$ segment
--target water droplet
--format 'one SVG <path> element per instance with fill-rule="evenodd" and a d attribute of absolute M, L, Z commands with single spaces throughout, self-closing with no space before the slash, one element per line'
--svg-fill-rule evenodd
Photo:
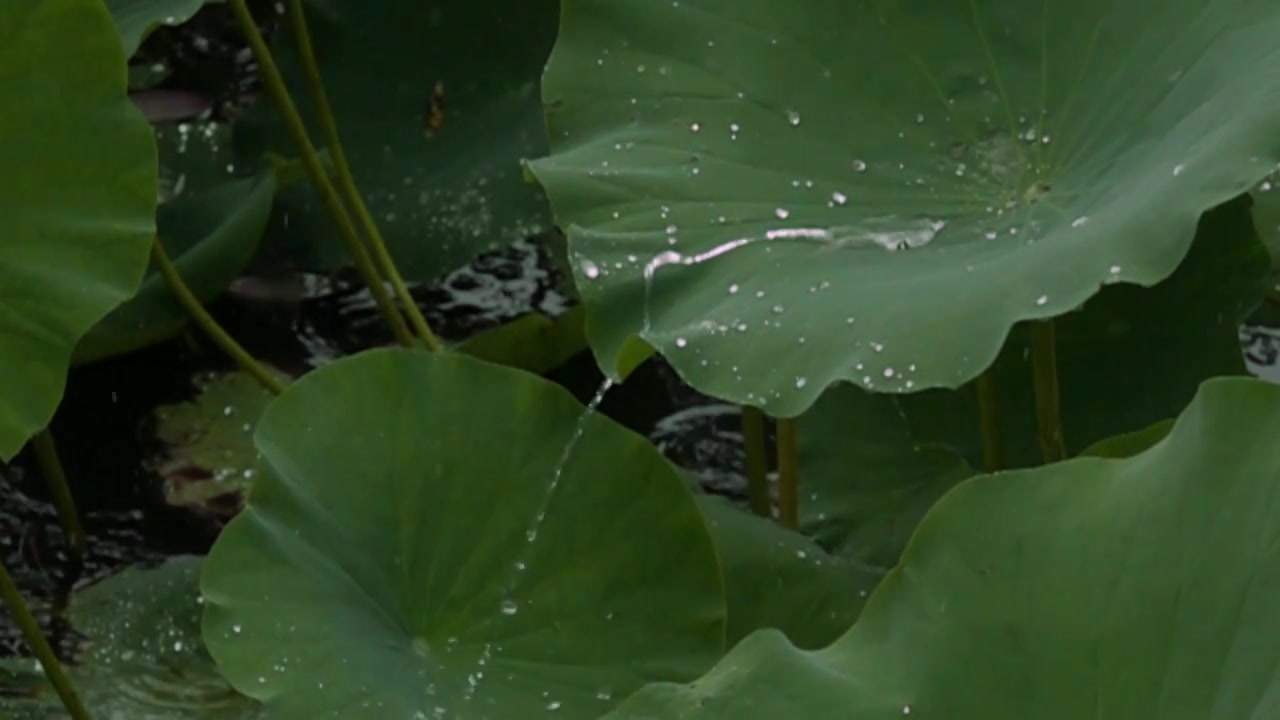
<path fill-rule="evenodd" d="M 550 711 L 554 711 L 557 710 L 561 707 L 561 703 L 558 701 L 552 701 L 547 704 L 546 709 Z"/>
<path fill-rule="evenodd" d="M 682 348 L 686 347 L 688 342 L 686 338 L 682 337 L 678 337 L 675 342 L 676 342 L 677 347 Z"/>
<path fill-rule="evenodd" d="M 866 171 L 868 166 L 866 162 L 860 159 L 855 159 L 852 164 L 855 171 L 860 173 Z"/>
<path fill-rule="evenodd" d="M 595 279 L 599 277 L 600 271 L 599 267 L 593 262 L 589 260 L 582 260 L 580 263 L 581 268 L 585 276 L 589 279 Z"/>
<path fill-rule="evenodd" d="M 807 384 L 807 378 L 800 376 L 798 376 L 795 381 L 795 385 L 797 389 L 802 388 Z"/>
<path fill-rule="evenodd" d="M 505 599 L 501 605 L 501 612 L 505 615 L 511 616 L 516 614 L 518 611 L 518 607 L 515 602 L 509 599 Z"/>
<path fill-rule="evenodd" d="M 1036 301 L 1036 306 L 1044 306 L 1048 301 L 1048 295 L 1041 295 Z"/>
<path fill-rule="evenodd" d="M 1185 164 L 1177 164 L 1173 169 L 1172 173 L 1175 177 L 1181 175 L 1185 169 Z"/>
<path fill-rule="evenodd" d="M 695 122 L 690 125 L 691 132 L 696 133 L 700 132 L 701 128 L 700 123 Z"/>
<path fill-rule="evenodd" d="M 1114 265 L 1109 268 L 1110 273 L 1114 275 L 1120 273 L 1122 269 L 1120 265 Z"/>
<path fill-rule="evenodd" d="M 775 211 L 775 215 L 780 219 L 787 219 L 791 213 L 784 208 L 776 208 Z"/>
<path fill-rule="evenodd" d="M 837 191 L 832 193 L 832 201 L 838 205 L 845 205 L 848 199 L 846 195 L 842 193 Z"/>
<path fill-rule="evenodd" d="M 798 126 L 801 121 L 801 117 L 799 112 L 790 109 L 786 111 L 789 124 L 793 126 Z"/>
<path fill-rule="evenodd" d="M 731 284 L 728 290 L 729 294 L 734 294 L 738 293 L 740 288 L 738 284 Z"/>
<path fill-rule="evenodd" d="M 1086 224 L 1090 219 L 1086 216 L 1081 216 L 1074 219 L 1070 225 L 1074 228 L 1078 228 Z"/>
<path fill-rule="evenodd" d="M 895 370 L 891 367 L 886 367 L 883 373 L 886 378 L 892 378 L 895 374 Z"/>
<path fill-rule="evenodd" d="M 904 705 L 902 709 L 903 716 L 904 715 L 909 715 L 911 712 L 911 706 L 909 705 Z"/>

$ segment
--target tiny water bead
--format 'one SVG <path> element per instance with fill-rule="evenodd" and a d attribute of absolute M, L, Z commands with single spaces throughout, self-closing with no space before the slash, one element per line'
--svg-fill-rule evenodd
<path fill-rule="evenodd" d="M 788 121 L 791 126 L 799 126 L 801 122 L 801 117 L 799 112 L 790 109 L 786 112 Z"/>
<path fill-rule="evenodd" d="M 1043 306 L 1047 304 L 1048 300 L 1048 295 L 1042 295 L 1036 299 L 1036 306 Z"/>
<path fill-rule="evenodd" d="M 504 599 L 501 605 L 501 611 L 504 615 L 511 616 L 517 614 L 518 610 L 517 604 L 512 599 Z"/>

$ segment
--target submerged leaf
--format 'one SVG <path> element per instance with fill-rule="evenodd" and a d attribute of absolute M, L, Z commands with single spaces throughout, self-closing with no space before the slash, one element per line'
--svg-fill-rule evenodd
<path fill-rule="evenodd" d="M 580 0 L 568 4 L 543 88 L 554 154 L 531 164 L 564 227 L 588 316 L 589 340 L 607 373 L 620 374 L 620 353 L 631 336 L 644 336 L 699 391 L 787 416 L 799 414 L 835 380 L 889 392 L 960 386 L 989 366 L 1015 322 L 1068 313 L 1109 283 L 1154 284 L 1170 275 L 1188 250 L 1200 213 L 1250 188 L 1280 160 L 1280 6 L 1271 0 L 1184 0 L 1159 4 L 1095 0 L 1028 2 L 1021 0 L 812 0 L 779 4 L 772 0 Z"/>
<path fill-rule="evenodd" d="M 253 377 L 241 371 L 222 374 L 207 374 L 196 379 L 198 395 L 189 402 L 157 408 L 155 414 L 157 439 L 166 445 L 165 455 L 149 464 L 163 482 L 162 494 L 169 505 L 230 517 L 240 509 L 245 494 L 252 485 L 257 452 L 253 445 L 252 434 L 261 415 L 273 398 Z M 289 379 L 284 373 L 275 372 L 283 382 Z"/>
<path fill-rule="evenodd" d="M 1280 457 L 1272 449 L 1280 427 L 1280 388 L 1254 379 L 1208 381 L 1163 442 L 1128 460 L 1081 458 L 1036 469 L 984 476 L 963 482 L 936 504 L 917 529 L 900 564 L 877 588 L 856 625 L 833 645 L 818 652 L 800 652 L 774 631 L 758 633 L 737 647 L 710 673 L 691 686 L 651 685 L 607 717 L 620 719 L 661 718 L 745 720 L 925 717 L 955 720 L 1075 720 L 1085 718 L 1249 720 L 1280 714 L 1280 617 L 1273 608 L 1280 587 L 1280 502 Z"/>
<path fill-rule="evenodd" d="M 200 638 L 201 607 L 198 586 L 201 558 L 179 556 L 151 569 L 131 568 L 78 592 L 71 600 L 69 615 L 74 629 L 86 638 L 83 656 L 68 668 L 74 686 L 95 717 L 134 720 L 247 720 L 260 717 L 260 705 L 233 691 L 217 672 Z M 56 695 L 30 661 L 25 672 L 13 662 L 8 678 L 0 679 L 0 713 L 9 720 L 50 720 L 67 717 Z M 23 688 L 30 697 L 21 700 L 14 691 Z"/>
<path fill-rule="evenodd" d="M 267 408 L 254 437 L 262 458 L 246 509 L 228 524 L 209 555 L 202 584 L 207 600 L 203 634 L 222 671 L 239 690 L 262 700 L 283 718 L 537 717 L 596 718 L 648 680 L 695 678 L 721 654 L 725 632 L 724 596 L 715 551 L 696 505 L 677 472 L 644 439 L 581 407 L 566 391 L 540 378 L 459 355 L 378 349 L 333 362 L 302 377 Z"/>
<path fill-rule="evenodd" d="M 99 0 L 6 0 L 0 3 L 0 134 L 0 216 L 5 220 L 0 236 L 0 418 L 0 462 L 10 460 L 31 435 L 47 424 L 62 396 L 68 364 L 75 344 L 86 331 L 136 290 L 145 269 L 154 226 L 156 198 L 156 151 L 149 127 L 127 97 L 126 61 L 111 21 Z"/>

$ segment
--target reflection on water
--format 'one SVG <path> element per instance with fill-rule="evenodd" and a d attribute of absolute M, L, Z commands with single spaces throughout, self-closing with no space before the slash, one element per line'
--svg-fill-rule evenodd
<path fill-rule="evenodd" d="M 1245 325 L 1240 328 L 1240 338 L 1245 361 L 1250 373 L 1265 380 L 1280 383 L 1280 328 L 1275 328 L 1256 325 Z"/>

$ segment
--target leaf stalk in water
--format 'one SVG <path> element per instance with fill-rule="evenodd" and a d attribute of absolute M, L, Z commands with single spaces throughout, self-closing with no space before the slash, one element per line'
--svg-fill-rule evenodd
<path fill-rule="evenodd" d="M 756 515 L 768 518 L 772 518 L 772 500 L 767 475 L 766 423 L 764 414 L 758 407 L 742 406 L 742 427 L 746 459 L 746 472 L 750 507 Z"/>
<path fill-rule="evenodd" d="M 1001 432 L 999 398 L 993 375 L 994 366 L 984 371 L 977 380 L 977 388 L 981 442 L 984 471 L 988 473 L 996 472 L 1004 466 L 1003 449 L 1003 437 Z"/>
<path fill-rule="evenodd" d="M 383 280 L 371 259 L 340 196 L 329 179 L 281 74 L 244 0 L 229 0 L 229 4 L 239 26 L 259 65 L 261 78 L 284 120 L 309 176 L 320 195 L 322 201 L 334 219 L 361 276 L 399 343 L 405 347 L 413 347 L 417 344 L 404 318 L 387 293 Z"/>
<path fill-rule="evenodd" d="M 320 125 L 333 161 L 336 177 L 346 201 L 355 212 L 381 272 L 388 280 L 419 339 L 432 351 L 441 351 L 443 346 L 428 324 L 410 293 L 396 265 L 356 183 L 341 142 L 336 120 L 326 94 L 316 59 L 301 0 L 287 0 L 287 10 L 296 39 L 298 55 L 302 65 L 310 93 L 316 108 Z"/>
<path fill-rule="evenodd" d="M 155 237 L 152 244 L 151 257 L 161 275 L 182 306 L 213 342 L 236 362 L 239 367 L 249 374 L 271 393 L 278 395 L 285 391 L 284 383 L 250 355 L 238 342 L 227 333 L 207 311 L 185 283 L 162 246 L 160 239 Z"/>
<path fill-rule="evenodd" d="M 777 447 L 779 476 L 778 481 L 780 523 L 789 529 L 797 529 L 799 525 L 799 479 L 797 437 L 795 419 L 779 419 L 776 425 Z"/>
<path fill-rule="evenodd" d="M 75 720 L 91 720 L 91 716 L 85 708 L 47 640 L 4 564 L 0 560 L 0 595 L 10 610 L 47 677 L 53 686 L 69 715 Z"/>
<path fill-rule="evenodd" d="M 32 439 L 32 446 L 38 465 L 48 487 L 57 510 L 60 521 L 73 551 L 77 557 L 83 556 L 86 546 L 86 538 L 66 475 L 58 455 L 55 442 L 50 429 L 46 427 Z"/>
<path fill-rule="evenodd" d="M 1043 320 L 1030 323 L 1030 332 L 1032 367 L 1039 443 L 1045 464 L 1056 462 L 1066 458 L 1065 441 L 1061 422 L 1060 397 L 1057 373 L 1055 327 L 1052 320 Z"/>

